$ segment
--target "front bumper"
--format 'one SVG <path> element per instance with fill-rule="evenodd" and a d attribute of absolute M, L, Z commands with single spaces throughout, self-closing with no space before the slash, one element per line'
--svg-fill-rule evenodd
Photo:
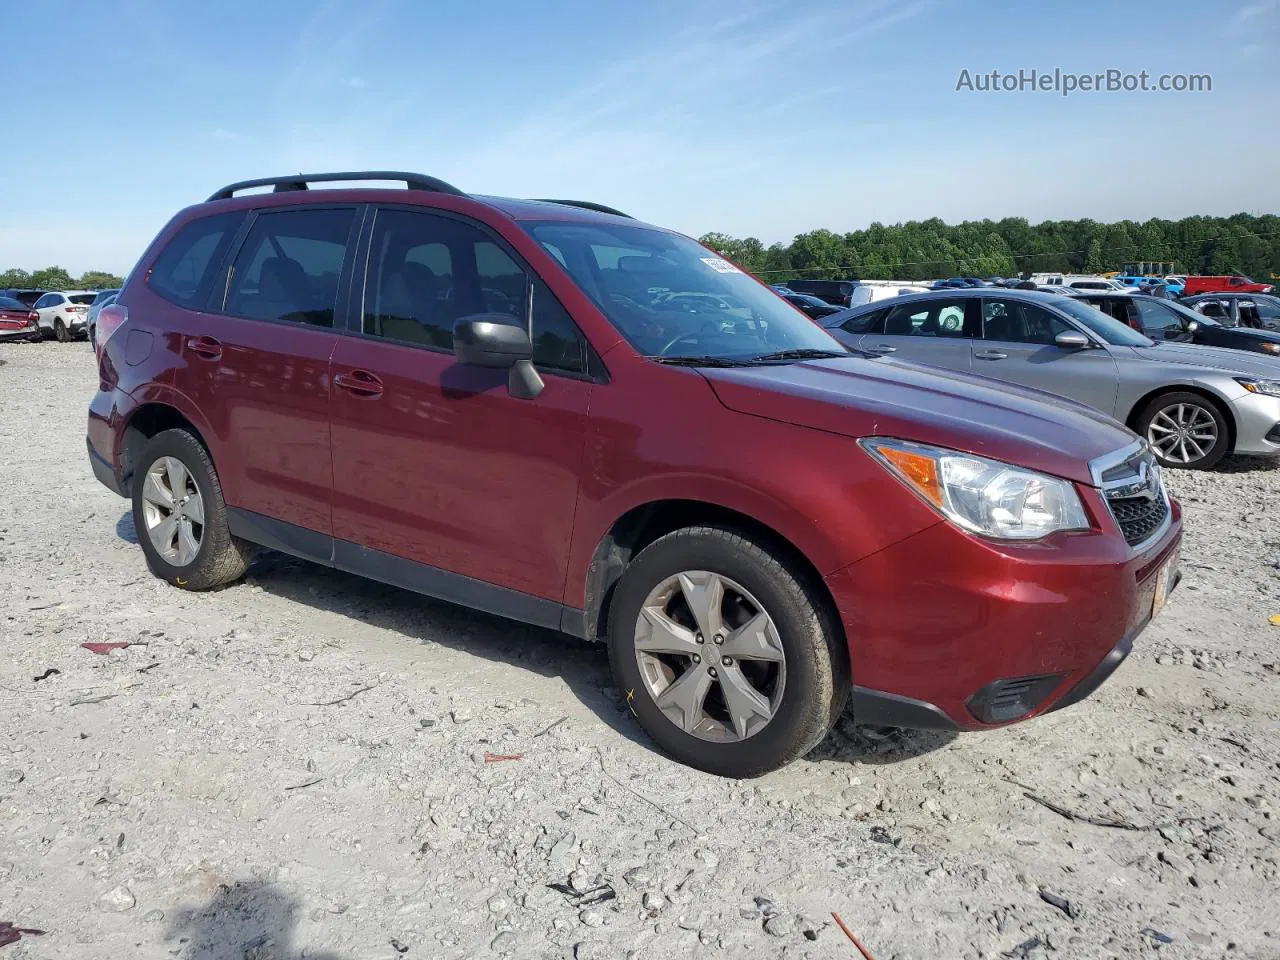
<path fill-rule="evenodd" d="M 1039 544 L 1011 547 L 969 537 L 945 521 L 828 577 L 848 638 L 854 686 L 852 708 L 856 722 L 923 729 L 975 730 L 996 728 L 1067 706 L 1089 696 L 1117 669 L 1152 616 L 1160 571 L 1166 570 L 1165 595 L 1176 583 L 1176 556 L 1182 533 L 1181 509 L 1174 503 L 1169 529 L 1136 555 L 1119 538 L 1094 534 L 1061 534 Z"/>
<path fill-rule="evenodd" d="M 1233 453 L 1242 454 L 1272 456 L 1280 455 L 1280 398 L 1257 394 L 1248 394 L 1231 402 L 1236 435 Z"/>

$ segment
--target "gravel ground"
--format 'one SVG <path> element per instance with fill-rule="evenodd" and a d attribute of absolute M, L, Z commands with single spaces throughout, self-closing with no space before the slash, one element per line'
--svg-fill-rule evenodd
<path fill-rule="evenodd" d="M 831 915 L 836 911 L 876 959 L 1015 957 L 1280 958 L 1280 630 L 1267 617 L 1280 611 L 1280 469 L 1241 459 L 1215 475 L 1168 474 L 1188 514 L 1183 584 L 1117 675 L 1085 704 L 1003 732 L 955 737 L 854 728 L 846 719 L 812 756 L 757 782 L 725 782 L 670 763 L 649 745 L 611 688 L 604 650 L 555 634 L 504 622 L 276 555 L 263 555 L 243 583 L 206 595 L 175 591 L 148 575 L 125 502 L 96 484 L 85 459 L 83 413 L 96 381 L 87 345 L 0 345 L 0 910 L 0 921 L 47 932 L 1 948 L 6 958 L 517 958 L 858 957 Z M 103 656 L 81 647 L 84 642 L 131 643 Z"/>

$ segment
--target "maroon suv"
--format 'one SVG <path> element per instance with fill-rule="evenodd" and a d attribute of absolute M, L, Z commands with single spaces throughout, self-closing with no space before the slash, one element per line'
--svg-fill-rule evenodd
<path fill-rule="evenodd" d="M 481 610 L 608 643 L 614 674 L 632 712 L 659 745 L 684 762 L 724 775 L 753 776 L 786 763 L 817 745 L 849 700 L 859 722 L 952 729 L 992 728 L 1072 703 L 1090 694 L 1120 663 L 1176 582 L 1181 518 L 1144 443 L 1118 423 L 1070 402 L 991 381 L 851 352 L 736 266 L 691 240 L 592 203 L 474 197 L 431 177 L 397 173 L 344 173 L 236 183 L 177 215 L 154 242 L 96 328 L 101 382 L 88 416 L 88 453 L 98 479 L 131 502 L 142 548 L 154 574 L 184 589 L 205 590 L 240 578 L 255 544 Z M 408 189 L 309 188 L 311 183 L 400 180 Z"/>

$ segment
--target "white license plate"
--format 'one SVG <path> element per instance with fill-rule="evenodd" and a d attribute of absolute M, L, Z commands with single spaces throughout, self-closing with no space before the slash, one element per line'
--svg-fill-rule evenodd
<path fill-rule="evenodd" d="M 1152 618 L 1158 615 L 1164 606 L 1177 575 L 1178 554 L 1175 552 L 1161 567 L 1156 576 L 1156 580 L 1151 613 Z"/>

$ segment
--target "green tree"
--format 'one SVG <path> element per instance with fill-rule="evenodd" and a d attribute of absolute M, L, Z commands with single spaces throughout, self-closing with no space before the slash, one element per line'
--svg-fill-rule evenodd
<path fill-rule="evenodd" d="M 60 267 L 54 266 L 32 272 L 31 277 L 32 286 L 43 289 L 56 290 L 69 289 L 73 287 L 73 280 L 67 271 Z"/>
<path fill-rule="evenodd" d="M 84 273 L 75 284 L 84 289 L 95 290 L 116 289 L 123 285 L 123 278 L 105 271 L 91 270 Z"/>
<path fill-rule="evenodd" d="M 27 271 L 15 268 L 11 268 L 0 274 L 0 288 L 24 288 L 33 286 L 31 276 Z"/>

